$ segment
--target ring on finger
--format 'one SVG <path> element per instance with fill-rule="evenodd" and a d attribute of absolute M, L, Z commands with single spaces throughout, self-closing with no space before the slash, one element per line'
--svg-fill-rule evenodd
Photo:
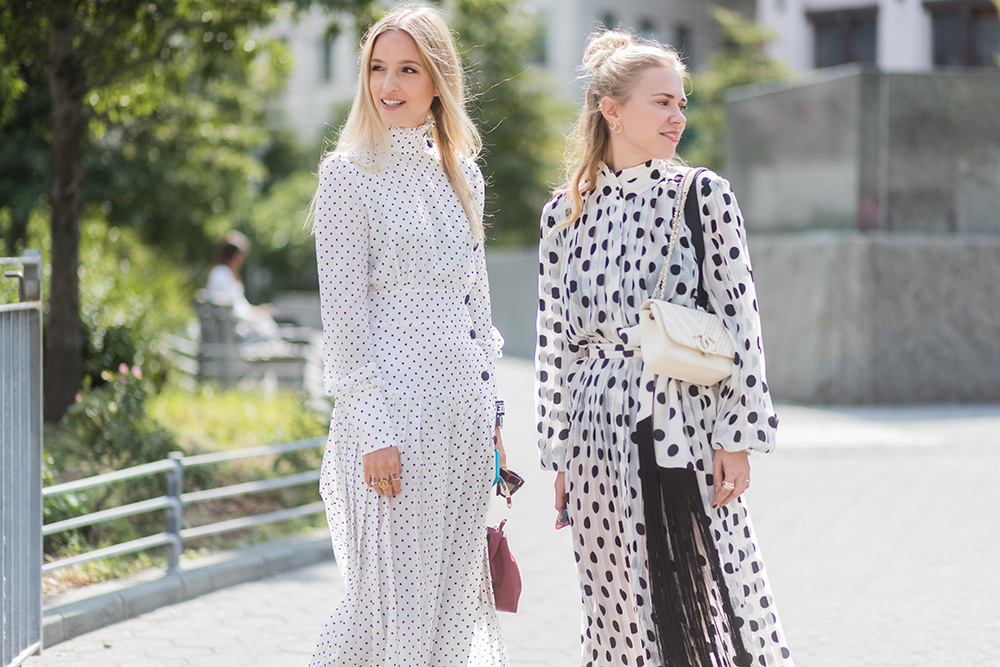
<path fill-rule="evenodd" d="M 382 478 L 377 481 L 377 486 L 384 491 L 384 490 L 388 488 L 390 484 L 389 478 Z"/>
<path fill-rule="evenodd" d="M 722 486 L 726 489 L 730 491 L 736 490 L 735 489 L 735 485 L 730 481 L 724 481 Z"/>

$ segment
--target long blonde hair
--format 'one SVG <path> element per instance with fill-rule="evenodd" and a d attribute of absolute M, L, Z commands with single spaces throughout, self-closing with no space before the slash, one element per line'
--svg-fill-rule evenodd
<path fill-rule="evenodd" d="M 370 76 L 372 55 L 376 39 L 388 31 L 399 30 L 413 38 L 437 92 L 430 109 L 434 122 L 433 133 L 444 171 L 467 216 L 474 239 L 478 242 L 483 239 L 483 220 L 463 168 L 462 159 L 475 158 L 481 150 L 481 137 L 466 109 L 466 92 L 464 72 L 452 35 L 441 13 L 428 5 L 404 5 L 393 10 L 373 25 L 366 33 L 361 47 L 359 80 L 350 112 L 342 128 L 335 149 L 323 156 L 324 161 L 332 153 L 340 153 L 366 169 L 380 169 L 388 154 L 390 139 L 388 128 L 381 119 L 370 92 Z"/>
<path fill-rule="evenodd" d="M 593 33 L 589 36 L 583 59 L 582 67 L 589 80 L 575 135 L 567 155 L 566 183 L 556 191 L 570 196 L 572 203 L 569 217 L 554 228 L 559 229 L 573 224 L 582 214 L 584 194 L 594 189 L 601 162 L 605 161 L 610 147 L 610 130 L 601 112 L 601 99 L 608 97 L 622 104 L 628 100 L 641 75 L 651 67 L 667 67 L 677 71 L 686 84 L 689 80 L 688 71 L 676 50 L 651 40 L 643 40 L 619 29 Z"/>

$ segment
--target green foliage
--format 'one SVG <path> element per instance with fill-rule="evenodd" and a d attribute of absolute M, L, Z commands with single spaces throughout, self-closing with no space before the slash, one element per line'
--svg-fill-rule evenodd
<path fill-rule="evenodd" d="M 85 490 L 79 492 L 69 493 L 44 498 L 43 505 L 43 521 L 46 525 L 83 515 L 87 512 L 87 507 L 93 500 L 94 490 Z M 67 548 L 81 539 L 79 531 L 66 531 L 49 536 L 45 540 L 45 552 L 51 554 Z M 58 483 L 57 476 L 59 470 L 54 457 L 46 452 L 42 462 L 42 478 L 43 488 L 48 488 Z"/>
<path fill-rule="evenodd" d="M 148 382 L 143 380 L 141 369 L 137 366 L 132 367 L 122 364 L 117 371 L 102 370 L 100 386 L 85 387 L 78 396 L 77 402 L 70 408 L 64 420 L 67 429 L 80 444 L 85 446 L 97 469 L 116 470 L 166 458 L 170 452 L 177 450 L 177 442 L 173 434 L 147 413 L 147 401 L 152 393 Z"/>
<path fill-rule="evenodd" d="M 724 96 L 726 91 L 735 87 L 780 78 L 786 74 L 785 67 L 767 56 L 765 47 L 771 37 L 768 32 L 736 12 L 716 7 L 712 13 L 720 28 L 722 47 L 712 54 L 703 68 L 694 73 L 689 105 L 687 139 L 680 149 L 680 154 L 688 163 L 718 170 L 722 167 L 725 117 Z"/>
<path fill-rule="evenodd" d="M 467 65 L 477 80 L 472 87 L 475 109 L 473 115 L 484 138 L 483 165 L 487 183 L 486 206 L 487 222 L 493 224 L 488 234 L 504 245 L 526 245 L 536 242 L 539 213 L 558 177 L 562 146 L 562 130 L 570 121 L 571 110 L 561 105 L 551 93 L 551 85 L 531 66 L 541 58 L 539 37 L 542 26 L 519 0 L 457 0 L 452 4 L 453 26 L 459 34 Z"/>
<path fill-rule="evenodd" d="M 116 370 L 120 364 L 141 366 L 157 386 L 162 385 L 169 370 L 163 352 L 166 335 L 181 330 L 193 313 L 191 305 L 195 286 L 189 284 L 187 273 L 141 242 L 136 231 L 108 225 L 96 217 L 85 222 L 81 238 L 81 317 L 86 335 L 84 339 L 84 376 L 94 388 L 102 383 L 102 372 Z"/>
<path fill-rule="evenodd" d="M 306 224 L 306 213 L 316 187 L 316 178 L 309 170 L 301 169 L 273 183 L 267 193 L 242 205 L 232 214 L 233 226 L 247 235 L 251 242 L 252 250 L 247 262 L 247 269 L 266 273 L 268 286 L 264 292 L 253 296 L 259 301 L 267 301 L 273 292 L 292 290 L 315 290 L 317 283 L 315 248 L 310 228 Z"/>
<path fill-rule="evenodd" d="M 211 385 L 203 385 L 194 393 L 168 386 L 152 400 L 149 407 L 150 413 L 159 421 L 170 425 L 184 449 L 190 451 L 223 451 L 291 441 L 325 435 L 330 415 L 316 413 L 308 408 L 299 395 L 291 393 L 267 393 L 235 389 L 222 390 Z"/>
<path fill-rule="evenodd" d="M 144 380 L 139 367 L 122 364 L 117 371 L 102 371 L 99 386 L 85 386 L 62 420 L 65 433 L 87 456 L 85 475 L 99 474 L 163 459 L 178 448 L 175 435 L 147 413 L 147 405 L 152 389 L 148 381 Z M 100 510 L 162 495 L 165 491 L 164 477 L 159 475 L 132 482 L 124 482 L 79 494 L 69 494 L 47 504 L 46 510 L 53 519 L 61 514 L 76 515 Z M 84 544 L 98 545 L 106 541 L 121 542 L 162 530 L 163 518 L 161 511 L 111 523 L 91 526 L 49 539 L 46 548 L 50 552 L 78 549 Z"/>
<path fill-rule="evenodd" d="M 147 215 L 138 214 L 149 236 L 183 257 L 204 245 L 202 237 L 184 232 L 200 231 L 199 223 L 209 221 L 206 211 L 217 214 L 243 193 L 237 177 L 247 176 L 242 131 L 253 131 L 242 113 L 262 107 L 257 99 L 230 104 L 191 97 L 218 89 L 230 95 L 246 88 L 228 65 L 245 66 L 251 49 L 248 35 L 273 21 L 282 5 L 301 10 L 316 4 L 347 11 L 366 10 L 372 0 L 259 0 L 251 3 L 228 0 L 80 0 L 74 1 L 0 0 L 0 22 L 4 33 L 0 45 L 0 89 L 19 95 L 34 77 L 50 84 L 52 110 L 37 136 L 44 136 L 54 165 L 51 204 L 54 255 L 61 258 L 52 268 L 57 289 L 50 298 L 48 364 L 45 369 L 44 419 L 52 422 L 62 416 L 82 377 L 79 279 L 76 270 L 82 204 L 102 199 L 105 215 L 113 214 L 120 199 L 83 192 L 86 159 L 96 174 L 104 162 L 93 155 L 122 157 L 136 169 L 110 169 L 108 192 L 134 192 L 129 175 L 147 176 L 138 182 L 157 186 L 161 172 L 143 170 L 144 162 L 157 162 L 158 144 L 130 155 L 121 142 L 129 140 L 130 122 L 154 116 L 174 98 L 191 102 L 199 120 L 213 105 L 231 119 L 220 128 L 204 122 L 192 124 L 201 140 L 176 153 L 193 168 L 180 175 L 178 192 L 147 202 L 142 198 L 123 204 L 128 219 L 132 208 L 148 203 Z M 155 214 L 183 207 L 197 213 L 189 226 L 167 230 Z M 198 63 L 194 77 L 185 78 L 181 87 L 171 87 L 175 64 L 191 57 Z M 17 246 L 26 216 L 13 215 L 10 237 Z M 2 123 L 20 114 L 0 107 Z M 169 134 L 177 120 L 175 116 L 159 126 Z M 211 176 L 220 170 L 231 179 L 223 182 Z M 224 150 L 235 139 L 239 146 L 235 152 Z M 157 96 L 161 80 L 168 94 Z M 189 192 L 207 195 L 199 200 Z M 196 206 L 208 200 L 210 207 Z"/>
<path fill-rule="evenodd" d="M 226 58 L 194 48 L 176 57 L 171 67 L 157 66 L 139 77 L 91 94 L 89 100 L 99 115 L 90 123 L 95 140 L 84 159 L 88 174 L 86 199 L 98 203 L 111 223 L 139 227 L 144 238 L 176 258 L 205 262 L 212 247 L 211 238 L 230 225 L 226 213 L 254 199 L 269 175 L 260 160 L 261 147 L 268 144 L 266 108 L 259 100 L 273 98 L 284 79 L 283 43 L 250 39 L 243 31 L 234 37 L 238 43 Z"/>
<path fill-rule="evenodd" d="M 0 241 L 6 248 L 6 255 L 18 255 L 26 246 L 27 228 L 32 212 L 42 206 L 49 187 L 50 177 L 49 152 L 45 134 L 46 120 L 51 114 L 47 81 L 28 71 L 24 77 L 12 76 L 16 68 L 8 65 L 6 73 L 0 64 L 0 214 L 5 214 L 0 220 Z"/>

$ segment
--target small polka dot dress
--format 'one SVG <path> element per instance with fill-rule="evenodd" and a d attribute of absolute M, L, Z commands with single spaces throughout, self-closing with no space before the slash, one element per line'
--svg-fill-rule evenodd
<path fill-rule="evenodd" d="M 792 667 L 744 496 L 720 508 L 713 508 L 712 450 L 770 452 L 777 423 L 766 384 L 758 311 L 742 217 L 728 182 L 706 169 L 691 187 L 698 192 L 706 252 L 703 279 L 709 302 L 735 340 L 738 352 L 732 377 L 710 388 L 651 374 L 642 364 L 637 328 L 640 306 L 652 294 L 664 262 L 679 183 L 687 169 L 655 160 L 615 173 L 602 164 L 594 190 L 585 195 L 582 217 L 567 228 L 558 225 L 569 216 L 569 197 L 558 196 L 547 204 L 542 214 L 536 360 L 536 401 L 542 467 L 565 472 L 575 553 L 584 604 L 582 664 L 588 667 L 620 666 L 655 667 L 666 665 Z M 695 619 L 656 612 L 651 581 L 667 581 L 676 587 L 683 558 L 680 543 L 672 541 L 666 558 L 651 553 L 657 537 L 648 516 L 663 520 L 668 534 L 689 533 L 696 589 L 683 603 L 707 612 Z M 694 308 L 699 274 L 689 227 L 682 225 L 668 272 L 664 298 Z M 641 471 L 640 458 L 650 456 L 664 486 L 690 479 L 690 500 L 679 509 L 645 507 L 652 485 Z M 688 646 L 695 635 L 706 648 L 699 658 Z"/>
<path fill-rule="evenodd" d="M 324 335 L 325 389 L 336 398 L 320 481 L 336 558 L 348 591 L 321 633 L 311 667 L 385 667 L 393 664 L 420 667 L 505 667 L 508 663 L 495 611 L 487 564 L 485 516 L 493 474 L 494 364 L 503 341 L 492 326 L 483 244 L 474 242 L 467 217 L 446 176 L 424 127 L 391 129 L 391 149 L 380 164 L 361 153 L 331 155 L 320 168 L 315 229 Z M 378 495 L 363 482 L 363 454 L 396 445 L 402 458 L 402 494 L 392 500 Z M 481 212 L 484 180 L 473 159 L 464 168 Z"/>

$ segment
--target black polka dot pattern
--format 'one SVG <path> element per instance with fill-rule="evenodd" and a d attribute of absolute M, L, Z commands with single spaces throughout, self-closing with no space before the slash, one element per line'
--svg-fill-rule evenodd
<path fill-rule="evenodd" d="M 654 160 L 614 174 L 603 164 L 595 189 L 586 195 L 581 218 L 572 225 L 553 231 L 569 215 L 570 203 L 561 195 L 546 204 L 541 221 L 536 361 L 536 399 L 541 466 L 566 473 L 574 543 L 584 604 L 583 665 L 661 665 L 649 598 L 644 519 L 637 450 L 632 435 L 639 418 L 653 415 L 656 456 L 660 466 L 693 470 L 697 475 L 741 635 L 755 667 L 792 666 L 743 496 L 724 508 L 711 508 L 713 449 L 771 451 L 777 424 L 766 383 L 758 312 L 742 217 L 728 182 L 708 170 L 697 181 L 706 248 L 704 279 L 710 303 L 738 344 L 734 376 L 714 387 L 704 387 L 646 373 L 636 357 L 638 310 L 654 289 L 665 259 L 678 184 L 686 169 Z M 668 272 L 665 294 L 671 302 L 695 307 L 697 268 L 689 227 L 682 226 Z M 742 664 L 741 657 L 718 656 L 719 665 Z"/>
<path fill-rule="evenodd" d="M 336 558 L 349 592 L 323 630 L 310 665 L 316 667 L 387 665 L 456 665 L 505 667 L 508 662 L 495 612 L 485 553 L 485 515 L 493 472 L 494 364 L 503 341 L 492 327 L 484 248 L 475 243 L 465 214 L 426 135 L 427 125 L 409 129 L 391 128 L 391 152 L 378 169 L 365 168 L 351 155 L 331 155 L 320 168 L 315 230 L 324 335 L 325 388 L 336 400 L 320 482 Z M 402 461 L 402 495 L 392 500 L 379 496 L 364 484 L 362 455 L 387 446 L 398 446 Z M 475 161 L 468 160 L 465 171 L 482 211 L 484 182 Z"/>

